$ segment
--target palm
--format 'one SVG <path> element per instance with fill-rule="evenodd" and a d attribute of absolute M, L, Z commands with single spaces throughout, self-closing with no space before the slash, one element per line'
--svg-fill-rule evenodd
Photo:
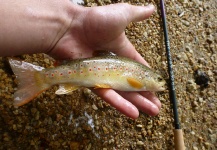
<path fill-rule="evenodd" d="M 123 13 L 114 13 L 115 10 L 113 9 L 112 8 L 112 14 L 111 11 L 106 11 L 105 12 L 105 7 L 97 7 L 94 9 L 90 9 L 84 17 L 76 16 L 79 18 L 75 18 L 78 20 L 83 23 L 78 25 L 72 26 L 68 32 L 69 36 L 65 36 L 59 41 L 55 51 L 57 51 L 58 58 L 60 58 L 59 54 L 59 50 L 61 50 L 61 55 L 64 59 L 67 55 L 73 58 L 87 57 L 92 56 L 93 51 L 98 50 L 115 50 L 119 49 L 124 46 L 124 43 L 128 41 L 124 33 L 124 30 L 130 21 L 123 17 Z M 107 10 L 111 10 L 111 9 L 107 8 L 106 7 Z"/>
<path fill-rule="evenodd" d="M 134 6 L 123 4 L 115 4 L 117 5 L 112 5 L 100 7 L 86 8 L 82 10 L 81 16 L 76 16 L 72 19 L 78 20 L 76 23 L 71 25 L 69 29 L 65 34 L 59 41 L 55 47 L 50 54 L 55 57 L 59 59 L 72 59 L 86 57 L 91 57 L 93 52 L 97 50 L 109 50 L 123 56 L 129 57 L 147 65 L 146 61 L 137 53 L 134 47 L 125 36 L 124 30 L 128 24 L 132 21 L 144 20 L 146 18 L 151 15 L 153 11 L 153 7 L 148 10 L 143 8 L 141 10 Z M 142 92 L 138 93 L 134 92 L 130 93 L 120 92 L 116 92 L 110 89 L 101 89 L 95 90 L 95 94 L 96 93 L 109 103 L 126 115 L 132 118 L 138 117 L 138 112 L 137 108 L 148 114 L 153 115 L 157 114 L 161 105 L 158 99 L 152 93 L 148 92 Z"/>

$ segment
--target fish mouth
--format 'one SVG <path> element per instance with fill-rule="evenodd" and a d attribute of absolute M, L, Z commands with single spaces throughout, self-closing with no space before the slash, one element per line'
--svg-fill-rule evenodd
<path fill-rule="evenodd" d="M 160 82 L 158 89 L 158 91 L 162 91 L 166 90 L 165 84 L 166 86 L 166 81 L 161 81 L 163 82 Z"/>
<path fill-rule="evenodd" d="M 165 87 L 161 87 L 157 90 L 159 91 L 163 91 L 167 89 Z"/>

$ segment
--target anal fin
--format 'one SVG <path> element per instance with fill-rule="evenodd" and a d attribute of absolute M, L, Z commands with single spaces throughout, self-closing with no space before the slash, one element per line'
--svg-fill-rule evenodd
<path fill-rule="evenodd" d="M 80 87 L 74 86 L 71 84 L 61 84 L 60 86 L 59 84 L 59 88 L 55 93 L 55 94 L 60 95 L 64 94 L 68 94 L 75 90 L 76 90 Z"/>

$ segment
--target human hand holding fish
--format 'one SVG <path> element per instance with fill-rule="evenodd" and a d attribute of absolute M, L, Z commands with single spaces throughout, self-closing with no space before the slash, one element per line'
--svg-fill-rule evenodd
<path fill-rule="evenodd" d="M 69 59 L 86 58 L 91 57 L 94 51 L 103 50 L 107 50 L 115 53 L 120 56 L 128 57 L 141 63 L 141 64 L 148 65 L 147 63 L 135 49 L 135 48 L 126 37 L 124 30 L 129 23 L 143 20 L 149 17 L 154 11 L 154 6 L 134 6 L 127 4 L 115 4 L 106 6 L 94 7 L 89 8 L 75 5 L 67 1 L 53 0 L 40 2 L 36 0 L 29 1 L 25 0 L 19 3 L 11 2 L 10 4 L 10 0 L 1 4 L 2 9 L 0 9 L 2 16 L 0 19 L 1 25 L 5 30 L 0 30 L 0 48 L 1 46 L 0 55 L 3 56 L 38 53 L 46 53 L 57 59 Z M 98 85 L 96 82 L 95 87 L 100 88 L 93 91 L 103 98 L 103 99 L 125 115 L 134 119 L 138 117 L 139 113 L 138 109 L 152 116 L 158 115 L 161 105 L 159 99 L 150 91 L 133 90 L 130 92 L 121 91 L 120 89 L 111 87 L 112 88 L 105 88 L 104 84 Z M 137 86 L 141 83 L 131 77 L 127 77 L 126 80 L 131 86 Z M 14 72 L 17 73 L 16 67 L 17 63 L 26 63 L 20 61 L 10 60 Z M 52 71 L 45 73 L 45 76 L 52 76 Z M 67 74 L 74 70 L 67 69 Z M 132 64 L 127 64 L 125 70 L 131 65 Z M 19 19 L 19 21 L 15 24 L 14 20 Z M 41 76 L 40 72 L 35 76 Z M 1 21 L 6 18 L 9 18 L 7 20 Z M 104 65 L 104 69 L 106 70 L 106 65 Z M 50 78 L 45 80 L 49 82 Z M 66 73 L 65 69 L 61 70 Z M 13 11 L 15 7 L 17 11 Z"/>

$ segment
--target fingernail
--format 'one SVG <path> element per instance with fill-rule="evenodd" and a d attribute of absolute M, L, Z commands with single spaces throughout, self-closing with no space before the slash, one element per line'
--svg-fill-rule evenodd
<path fill-rule="evenodd" d="M 152 4 L 150 4 L 145 7 L 148 7 L 148 9 L 155 9 L 155 6 Z"/>

